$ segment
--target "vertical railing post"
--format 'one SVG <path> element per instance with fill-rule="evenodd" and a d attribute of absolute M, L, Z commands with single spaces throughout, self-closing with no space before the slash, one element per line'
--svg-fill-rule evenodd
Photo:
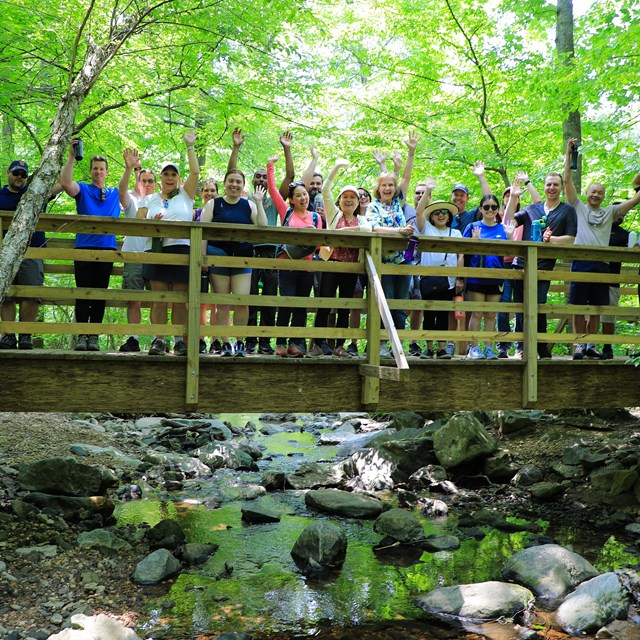
<path fill-rule="evenodd" d="M 523 375 L 523 407 L 528 408 L 538 401 L 538 357 L 537 341 L 538 289 L 537 260 L 538 251 L 536 246 L 529 246 L 527 250 L 525 262 L 523 286 L 523 332 L 524 336 L 523 347 L 526 357 Z"/>
<path fill-rule="evenodd" d="M 185 394 L 185 407 L 190 410 L 197 408 L 199 391 L 199 350 L 200 328 L 200 293 L 202 254 L 202 227 L 192 227 L 190 231 L 189 274 L 186 335 L 187 345 L 187 364 Z"/>
<path fill-rule="evenodd" d="M 374 287 L 370 283 L 367 289 L 367 310 L 366 323 L 367 345 L 366 355 L 368 364 L 376 367 L 380 366 L 380 325 L 381 319 Z M 365 376 L 363 380 L 362 395 L 362 401 L 364 405 L 375 404 L 379 403 L 380 382 L 379 377 Z M 382 263 L 382 238 L 378 236 L 370 237 L 368 250 L 378 272 Z"/>

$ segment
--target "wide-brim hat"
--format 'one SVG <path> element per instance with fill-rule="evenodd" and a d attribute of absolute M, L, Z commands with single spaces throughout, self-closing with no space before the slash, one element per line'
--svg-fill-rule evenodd
<path fill-rule="evenodd" d="M 452 216 L 457 215 L 458 211 L 457 206 L 450 202 L 441 200 L 436 201 L 432 201 L 426 208 L 424 212 L 425 217 L 429 218 L 431 214 L 437 211 L 441 210 L 445 210 Z"/>

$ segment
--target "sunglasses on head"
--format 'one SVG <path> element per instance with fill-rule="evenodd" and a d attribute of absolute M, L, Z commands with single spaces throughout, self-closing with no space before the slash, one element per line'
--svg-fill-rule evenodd
<path fill-rule="evenodd" d="M 27 177 L 27 173 L 22 170 L 12 170 L 11 172 L 13 176 L 17 177 L 20 176 L 25 178 Z"/>
<path fill-rule="evenodd" d="M 305 183 L 301 181 L 297 181 L 299 182 L 294 182 L 290 183 L 288 187 L 292 190 L 298 187 L 306 187 Z"/>
<path fill-rule="evenodd" d="M 499 206 L 494 204 L 492 205 L 483 205 L 482 208 L 484 210 L 498 211 Z"/>

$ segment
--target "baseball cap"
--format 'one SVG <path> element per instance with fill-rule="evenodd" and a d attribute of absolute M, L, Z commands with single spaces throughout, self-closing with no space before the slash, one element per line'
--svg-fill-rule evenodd
<path fill-rule="evenodd" d="M 15 160 L 10 164 L 9 169 L 9 171 L 18 170 L 22 170 L 26 172 L 28 175 L 28 167 L 27 163 L 23 160 Z"/>
<path fill-rule="evenodd" d="M 460 190 L 464 192 L 468 195 L 469 195 L 469 191 L 466 185 L 461 183 L 457 184 L 453 187 L 452 192 L 458 190 Z"/>
<path fill-rule="evenodd" d="M 343 187 L 339 193 L 337 200 L 338 199 L 346 192 L 351 192 L 355 193 L 357 199 L 359 199 L 359 193 L 357 187 L 355 187 L 351 185 L 346 185 L 348 186 Z"/>
<path fill-rule="evenodd" d="M 160 172 L 158 173 L 163 173 L 166 169 L 171 168 L 173 168 L 179 175 L 180 171 L 179 168 L 177 164 L 172 162 L 166 162 L 161 165 Z"/>

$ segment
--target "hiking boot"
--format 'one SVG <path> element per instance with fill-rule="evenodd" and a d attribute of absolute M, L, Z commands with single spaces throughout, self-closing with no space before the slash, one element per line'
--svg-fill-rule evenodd
<path fill-rule="evenodd" d="M 303 349 L 298 345 L 290 344 L 287 350 L 288 357 L 297 358 L 303 358 L 305 354 Z"/>
<path fill-rule="evenodd" d="M 162 339 L 157 338 L 152 341 L 151 347 L 147 353 L 152 356 L 159 355 L 164 355 L 167 351 L 166 345 Z"/>
<path fill-rule="evenodd" d="M 611 346 L 609 346 L 605 345 L 602 352 L 603 359 L 607 360 L 611 360 L 614 359 L 614 354 Z"/>
<path fill-rule="evenodd" d="M 353 357 L 359 357 L 359 353 L 358 349 L 357 344 L 356 342 L 352 341 L 346 349 L 347 352 Z"/>
<path fill-rule="evenodd" d="M 540 359 L 552 359 L 552 355 L 546 343 L 541 345 L 538 345 L 538 355 Z"/>
<path fill-rule="evenodd" d="M 582 344 L 576 344 L 574 350 L 573 356 L 573 360 L 580 360 L 584 359 L 585 354 L 584 353 L 584 345 Z"/>
<path fill-rule="evenodd" d="M 486 346 L 483 352 L 484 354 L 485 359 L 491 360 L 493 359 L 497 359 L 497 355 L 491 346 Z"/>
<path fill-rule="evenodd" d="M 219 339 L 217 338 L 211 342 L 210 345 L 209 352 L 215 354 L 220 354 L 222 350 L 222 345 Z"/>
<path fill-rule="evenodd" d="M 380 346 L 380 358 L 386 358 L 384 359 L 392 358 L 393 356 L 391 351 L 386 343 L 382 343 Z"/>
<path fill-rule="evenodd" d="M 130 336 L 126 341 L 119 349 L 120 352 L 140 352 L 140 347 L 138 339 L 132 336 Z"/>
<path fill-rule="evenodd" d="M 206 343 L 204 339 L 200 339 L 199 342 L 199 353 L 202 354 L 206 354 L 207 352 L 207 347 Z"/>
<path fill-rule="evenodd" d="M 316 344 L 315 343 L 309 352 L 309 356 L 312 357 L 319 357 L 324 355 L 323 349 L 322 349 L 320 345 Z"/>
<path fill-rule="evenodd" d="M 485 354 L 479 346 L 474 346 L 469 349 L 467 356 L 468 359 L 477 360 L 481 359 L 485 359 Z"/>
<path fill-rule="evenodd" d="M 434 351 L 426 347 L 425 351 L 420 354 L 420 357 L 424 359 L 429 359 L 433 358 L 434 354 Z"/>
<path fill-rule="evenodd" d="M 93 334 L 88 336 L 87 341 L 87 348 L 86 346 L 87 351 L 94 351 L 92 352 L 100 351 L 98 335 Z"/>
<path fill-rule="evenodd" d="M 18 343 L 18 349 L 23 350 L 32 350 L 33 348 L 32 338 L 31 334 L 19 334 Z"/>
<path fill-rule="evenodd" d="M 288 350 L 286 345 L 281 344 L 277 344 L 276 347 L 275 355 L 281 357 L 286 357 L 288 354 Z"/>
<path fill-rule="evenodd" d="M 187 346 L 183 340 L 179 340 L 175 342 L 173 350 L 174 355 L 181 356 L 186 356 L 187 354 Z"/>
<path fill-rule="evenodd" d="M 441 349 L 437 351 L 436 356 L 437 359 L 451 359 L 452 355 L 448 352 L 446 348 L 445 349 Z"/>
<path fill-rule="evenodd" d="M 17 349 L 17 342 L 15 334 L 5 334 L 0 341 L 0 349 L 4 350 L 13 349 Z"/>
<path fill-rule="evenodd" d="M 271 345 L 267 343 L 265 344 L 260 344 L 258 350 L 259 354 L 266 355 L 274 355 L 274 350 L 271 346 Z"/>
<path fill-rule="evenodd" d="M 508 353 L 506 349 L 502 348 L 498 350 L 497 357 L 499 359 L 508 359 Z"/>
<path fill-rule="evenodd" d="M 320 345 L 321 348 L 324 356 L 330 356 L 333 354 L 333 350 L 329 345 L 327 342 L 322 342 Z"/>
<path fill-rule="evenodd" d="M 87 351 L 88 337 L 88 335 L 84 334 L 80 334 L 77 339 L 75 349 L 73 350 L 78 351 Z"/>
<path fill-rule="evenodd" d="M 257 345 L 255 342 L 247 342 L 242 344 L 244 344 L 244 349 L 245 355 L 248 354 L 252 355 L 252 354 L 256 353 Z M 238 344 L 237 342 L 236 345 Z"/>
<path fill-rule="evenodd" d="M 234 349 L 235 356 L 240 357 L 245 357 L 247 353 L 247 348 L 243 341 L 236 341 Z M 255 350 L 255 343 L 252 344 L 253 350 Z"/>
<path fill-rule="evenodd" d="M 589 359 L 603 360 L 604 358 L 602 353 L 597 349 L 595 345 L 591 344 L 588 344 L 584 352 L 585 357 Z"/>
<path fill-rule="evenodd" d="M 343 358 L 350 358 L 351 354 L 342 346 L 338 346 L 333 350 L 332 354 L 333 356 Z"/>
<path fill-rule="evenodd" d="M 221 357 L 232 357 L 233 355 L 233 349 L 232 345 L 228 342 L 224 342 L 221 346 L 221 351 L 220 353 Z"/>
<path fill-rule="evenodd" d="M 411 342 L 409 346 L 408 353 L 409 356 L 414 357 L 421 357 L 424 355 L 422 352 L 420 347 L 417 342 Z"/>

